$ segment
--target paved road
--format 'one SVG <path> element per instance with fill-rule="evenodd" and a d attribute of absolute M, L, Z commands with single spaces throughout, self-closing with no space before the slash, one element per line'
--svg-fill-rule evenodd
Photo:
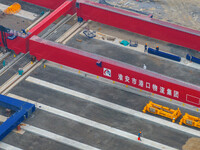
<path fill-rule="evenodd" d="M 104 42 L 99 40 L 93 39 L 88 39 L 87 37 L 79 35 L 79 33 L 76 35 L 67 42 L 67 45 L 76 48 L 89 52 L 104 56 L 110 58 L 124 62 L 142 68 L 144 64 L 146 65 L 148 70 L 152 71 L 171 77 L 187 82 L 192 83 L 198 85 L 200 85 L 200 80 L 198 80 L 200 72 L 200 70 L 199 70 L 189 67 L 175 63 L 166 59 L 160 58 L 153 56 L 139 53 L 139 52 L 128 49 L 127 48 Z M 79 42 L 76 40 L 77 38 L 82 40 L 82 42 Z"/>
<path fill-rule="evenodd" d="M 182 146 L 191 136 L 181 132 L 171 129 L 131 116 L 97 105 L 93 103 L 84 101 L 84 100 L 49 89 L 30 83 L 26 81 L 22 81 L 13 89 L 9 92 L 29 99 L 30 99 L 56 108 L 97 122 L 111 126 L 115 128 L 135 134 L 142 130 L 144 137 L 175 148 L 181 149 Z M 98 148 L 105 149 L 133 149 L 133 147 L 139 149 L 152 149 L 141 144 L 137 144 L 133 141 L 128 140 L 94 128 L 94 127 L 87 126 L 70 120 L 59 117 L 41 110 L 37 110 L 33 117 L 27 120 L 26 123 L 58 134 Z M 31 73 L 31 76 L 65 87 L 114 103 L 140 111 L 142 111 L 145 104 L 149 100 L 144 97 L 118 89 L 107 84 L 82 77 L 54 68 L 48 66 L 45 69 L 41 66 Z M 36 141 L 40 139 L 36 139 Z"/>

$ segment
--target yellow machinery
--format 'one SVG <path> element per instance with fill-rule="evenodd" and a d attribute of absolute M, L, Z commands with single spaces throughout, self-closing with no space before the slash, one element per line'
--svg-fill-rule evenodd
<path fill-rule="evenodd" d="M 6 9 L 4 11 L 5 14 L 14 14 L 18 13 L 21 9 L 21 5 L 20 4 L 15 2 L 16 3 L 14 3 Z"/>
<path fill-rule="evenodd" d="M 182 125 L 182 123 L 187 124 L 185 125 L 193 126 L 199 128 L 200 128 L 200 118 L 190 115 L 187 113 L 185 113 L 185 114 L 181 120 L 180 120 L 179 124 Z"/>
<path fill-rule="evenodd" d="M 182 115 L 180 110 L 179 109 L 179 108 L 176 110 L 171 109 L 167 107 L 165 107 L 161 105 L 154 103 L 152 101 L 148 101 L 150 102 L 144 107 L 143 111 L 145 114 L 147 110 L 148 112 L 159 115 L 172 119 L 173 124 L 177 118 Z"/>

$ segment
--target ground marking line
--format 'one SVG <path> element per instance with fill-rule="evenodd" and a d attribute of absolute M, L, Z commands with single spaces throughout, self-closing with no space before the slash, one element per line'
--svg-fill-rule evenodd
<path fill-rule="evenodd" d="M 190 134 L 195 136 L 200 137 L 200 131 L 176 124 L 166 120 L 162 119 L 140 112 L 134 110 L 123 106 L 106 101 L 95 97 L 78 92 L 67 88 L 50 83 L 33 77 L 28 76 L 30 77 L 26 78 L 26 81 L 40 85 L 44 87 L 48 88 L 70 95 L 77 97 L 90 102 L 98 104 L 107 108 L 115 110 L 126 114 L 144 119 L 161 125 L 166 126 L 173 129 L 178 130 L 185 133 Z"/>
<path fill-rule="evenodd" d="M 66 145 L 69 145 L 76 148 L 83 150 L 100 150 L 100 149 L 87 145 L 83 143 L 81 143 L 77 141 L 61 136 L 52 132 L 46 131 L 46 130 L 35 127 L 28 124 L 24 124 L 24 122 L 22 126 L 21 124 L 21 129 L 44 137 L 58 142 Z M 7 117 L 1 115 L 1 119 L 6 121 Z M 1 148 L 1 143 L 0 146 Z M 4 145 L 6 146 L 5 143 Z M 14 96 L 13 94 L 12 96 Z M 11 146 L 10 148 L 12 148 Z M 16 150 L 18 150 L 17 148 Z"/>
<path fill-rule="evenodd" d="M 37 18 L 38 15 L 34 13 L 28 11 L 22 10 L 21 10 L 17 13 L 13 15 L 18 16 L 29 20 L 33 20 Z M 3 11 L 9 7 L 10 6 L 6 5 L 0 3 L 0 9 Z"/>
<path fill-rule="evenodd" d="M 4 149 L 5 150 L 23 150 L 21 149 L 16 147 L 3 142 L 0 142 L 0 148 Z"/>
<path fill-rule="evenodd" d="M 51 132 L 35 127 L 27 124 L 24 126 L 22 126 L 22 129 L 44 137 L 58 142 L 63 144 L 71 146 L 77 148 L 81 150 L 100 150 L 100 149 L 87 145 L 83 143 L 81 143 L 77 141 L 67 138 Z"/>
<path fill-rule="evenodd" d="M 142 139 L 144 140 L 141 142 L 137 140 L 138 136 L 127 132 L 125 131 L 120 130 L 107 125 L 96 122 L 79 116 L 54 108 L 37 102 L 9 93 L 8 96 L 19 99 L 23 101 L 29 102 L 30 103 L 35 104 L 36 107 L 40 109 L 65 118 L 81 123 L 94 128 L 99 129 L 106 132 L 122 137 L 136 142 L 142 144 L 158 149 L 167 150 L 175 150 L 175 148 L 159 143 L 145 138 L 143 137 Z"/>
<path fill-rule="evenodd" d="M 62 68 L 61 70 L 75 75 L 81 77 L 82 77 L 99 82 L 103 83 L 112 87 L 114 87 L 120 90 L 122 90 L 128 92 L 144 97 L 156 100 L 157 101 L 164 102 L 169 104 L 174 105 L 180 108 L 182 108 L 198 113 L 200 113 L 199 108 L 186 103 L 185 102 L 184 107 L 182 102 L 159 95 L 155 94 L 156 93 L 152 94 L 151 92 L 145 91 L 143 90 L 141 93 L 140 89 L 139 89 L 135 87 L 129 86 L 129 88 L 126 87 L 125 84 L 117 82 L 113 81 L 112 80 L 101 77 L 97 78 L 97 76 L 93 74 L 88 73 L 84 71 L 72 68 L 67 66 L 63 66 L 59 64 L 54 62 L 48 61 L 44 64 L 51 67 L 56 68 L 56 69 L 61 67 L 62 66 Z M 112 83 L 114 82 L 114 84 Z"/>

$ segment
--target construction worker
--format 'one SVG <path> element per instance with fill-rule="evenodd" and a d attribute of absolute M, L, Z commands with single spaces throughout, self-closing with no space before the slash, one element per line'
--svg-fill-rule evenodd
<path fill-rule="evenodd" d="M 144 47 L 144 52 L 148 51 L 147 50 L 147 42 Z"/>
<path fill-rule="evenodd" d="M 145 69 L 146 71 L 147 68 L 145 64 L 143 65 L 143 69 Z"/>
<path fill-rule="evenodd" d="M 34 62 L 35 62 L 36 58 L 35 56 L 31 56 L 31 61 Z"/>
<path fill-rule="evenodd" d="M 158 47 L 157 45 L 156 50 L 159 51 L 159 46 Z"/>
<path fill-rule="evenodd" d="M 6 62 L 4 58 L 3 63 L 3 67 L 7 66 L 6 65 Z"/>
<path fill-rule="evenodd" d="M 138 140 L 142 141 L 141 138 L 141 134 L 142 136 L 141 130 L 138 134 Z"/>

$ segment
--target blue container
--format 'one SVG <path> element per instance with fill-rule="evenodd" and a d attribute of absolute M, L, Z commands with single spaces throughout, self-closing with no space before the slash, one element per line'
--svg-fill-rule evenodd
<path fill-rule="evenodd" d="M 186 56 L 186 59 L 198 64 L 200 64 L 200 58 L 197 58 L 193 56 L 190 56 L 188 53 Z"/>
<path fill-rule="evenodd" d="M 180 62 L 181 61 L 181 57 L 168 53 L 156 50 L 152 48 L 148 48 L 148 53 L 162 57 L 172 60 Z"/>
<path fill-rule="evenodd" d="M 79 23 L 83 22 L 83 18 L 82 17 L 78 17 L 78 22 L 81 22 Z"/>
<path fill-rule="evenodd" d="M 186 59 L 191 61 L 191 57 L 188 53 L 186 56 Z"/>

